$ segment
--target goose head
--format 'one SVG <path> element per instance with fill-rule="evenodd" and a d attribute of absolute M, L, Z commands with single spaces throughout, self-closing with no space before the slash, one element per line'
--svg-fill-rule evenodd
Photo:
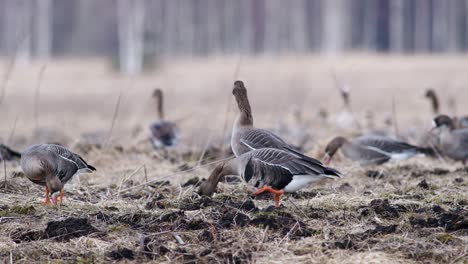
<path fill-rule="evenodd" d="M 434 127 L 433 129 L 441 127 L 446 127 L 450 129 L 451 130 L 455 129 L 455 125 L 453 119 L 446 115 L 437 115 L 433 120 Z"/>
<path fill-rule="evenodd" d="M 251 125 L 253 124 L 253 120 L 250 103 L 249 102 L 247 94 L 247 90 L 242 81 L 238 80 L 239 81 L 235 81 L 232 93 L 233 93 L 234 96 L 238 105 L 239 110 L 242 116 L 243 116 L 240 121 L 243 125 Z"/>
<path fill-rule="evenodd" d="M 327 145 L 325 149 L 325 154 L 323 158 L 323 163 L 328 165 L 335 154 L 343 145 L 344 144 L 348 142 L 346 138 L 342 137 L 336 137 L 330 141 Z"/>
<path fill-rule="evenodd" d="M 210 175 L 208 179 L 203 181 L 200 185 L 198 189 L 197 193 L 202 196 L 212 196 L 213 194 L 216 190 L 218 184 L 224 176 L 229 175 L 236 174 L 233 168 L 230 164 L 231 163 L 224 162 L 215 167 L 215 168 Z"/>

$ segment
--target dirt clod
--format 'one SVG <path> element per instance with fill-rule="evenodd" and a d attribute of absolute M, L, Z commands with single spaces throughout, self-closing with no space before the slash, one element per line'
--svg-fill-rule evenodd
<path fill-rule="evenodd" d="M 417 186 L 420 188 L 425 189 L 429 189 L 430 187 L 430 186 L 426 180 L 427 179 L 424 179 L 420 182 L 419 182 Z"/>
<path fill-rule="evenodd" d="M 397 218 L 400 216 L 398 208 L 394 206 L 389 203 L 388 199 L 380 200 L 382 199 L 374 199 L 376 200 L 372 200 L 370 204 L 370 208 L 378 215 L 384 218 Z"/>
<path fill-rule="evenodd" d="M 67 241 L 73 238 L 75 238 L 88 235 L 92 233 L 98 232 L 98 230 L 89 223 L 88 219 L 84 218 L 75 218 L 71 217 L 64 220 L 56 221 L 52 221 L 48 222 L 47 226 L 44 232 L 44 238 L 53 238 L 58 241 Z"/>
<path fill-rule="evenodd" d="M 133 260 L 134 258 L 134 252 L 131 250 L 127 248 L 124 248 L 120 249 L 114 250 L 108 253 L 108 255 L 111 259 L 116 260 L 120 260 L 124 259 Z"/>

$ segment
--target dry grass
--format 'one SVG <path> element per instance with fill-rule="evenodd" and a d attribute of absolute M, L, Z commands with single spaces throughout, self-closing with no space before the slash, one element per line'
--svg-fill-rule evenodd
<path fill-rule="evenodd" d="M 466 263 L 468 251 L 468 222 L 467 172 L 454 163 L 421 158 L 370 169 L 383 171 L 383 177 L 368 177 L 376 174 L 336 157 L 333 164 L 347 175 L 339 181 L 324 181 L 302 192 L 284 198 L 282 207 L 276 210 L 270 207 L 273 201 L 260 197 L 252 201 L 248 194 L 253 189 L 243 184 L 224 183 L 220 185 L 216 196 L 212 199 L 195 196 L 193 185 L 181 186 L 190 179 L 206 177 L 211 167 L 210 162 L 224 157 L 229 135 L 223 135 L 224 130 L 229 131 L 234 115 L 234 104 L 226 115 L 226 110 L 234 75 L 245 81 L 250 94 L 257 126 L 274 129 L 290 142 L 299 145 L 311 156 L 319 157 L 327 140 L 338 134 L 353 135 L 361 132 L 352 126 L 344 126 L 347 117 L 330 71 L 334 68 L 339 80 L 351 86 L 351 102 L 354 114 L 364 128 L 395 131 L 384 122 L 387 117 L 397 116 L 399 133 L 415 143 L 430 123 L 429 103 L 424 99 L 424 89 L 430 86 L 440 91 L 443 111 L 448 111 L 447 100 L 452 96 L 459 100 L 457 113 L 468 113 L 468 105 L 461 100 L 468 97 L 466 66 L 466 57 L 382 57 L 354 56 L 338 60 L 308 57 L 264 58 L 243 58 L 239 67 L 237 58 L 166 62 L 159 70 L 137 78 L 120 76 L 110 72 L 101 61 L 84 62 L 70 61 L 48 63 L 43 74 L 39 96 L 34 96 L 37 86 L 37 77 L 44 63 L 28 66 L 16 66 L 9 75 L 4 100 L 0 107 L 0 138 L 7 141 L 17 118 L 16 127 L 10 144 L 19 149 L 39 141 L 60 141 L 81 154 L 99 170 L 95 174 L 84 175 L 67 185 L 64 205 L 60 208 L 42 205 L 43 192 L 22 176 L 16 163 L 8 164 L 9 181 L 16 188 L 0 190 L 0 259 L 20 263 L 55 261 L 90 263 L 117 260 L 168 262 L 200 262 L 317 263 L 409 263 L 413 262 Z M 146 138 L 147 128 L 157 113 L 149 95 L 156 85 L 165 89 L 167 117 L 180 120 L 183 137 L 181 145 L 169 151 L 153 151 Z M 120 89 L 123 91 L 108 148 L 98 147 L 107 141 Z M 330 117 L 324 121 L 319 114 L 319 108 L 326 108 Z M 39 113 L 34 113 L 34 98 L 38 98 Z M 42 133 L 34 132 L 36 118 Z M 5 72 L 9 67 L 5 62 L 0 70 Z M 93 133 L 92 137 L 82 137 L 83 133 Z M 310 141 L 303 140 L 304 135 L 311 135 Z M 202 167 L 197 167 L 203 152 Z M 395 100 L 394 114 L 392 108 L 392 96 Z M 224 128 L 227 115 L 229 127 Z M 152 184 L 140 186 L 150 180 Z"/>

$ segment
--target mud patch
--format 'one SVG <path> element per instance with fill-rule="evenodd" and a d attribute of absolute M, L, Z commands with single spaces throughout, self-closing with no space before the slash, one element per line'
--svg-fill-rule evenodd
<path fill-rule="evenodd" d="M 269 230 L 279 231 L 280 234 L 284 236 L 288 235 L 290 239 L 297 239 L 303 237 L 309 237 L 315 234 L 319 234 L 321 231 L 311 229 L 303 222 L 294 218 L 291 214 L 285 212 L 277 211 L 270 212 L 266 211 L 261 212 L 256 214 L 250 223 L 252 225 L 257 226 L 263 228 L 269 228 Z"/>
<path fill-rule="evenodd" d="M 361 215 L 366 216 L 368 216 L 370 211 L 372 211 L 380 217 L 389 219 L 396 218 L 400 217 L 400 212 L 405 212 L 408 210 L 404 207 L 399 205 L 391 205 L 387 199 L 381 200 L 383 199 L 376 199 L 371 201 L 369 206 L 367 207 L 362 208 L 361 213 Z"/>
<path fill-rule="evenodd" d="M 133 251 L 127 248 L 123 248 L 121 249 L 113 250 L 107 254 L 108 257 L 114 260 L 122 260 L 124 259 L 133 260 L 135 255 Z"/>
<path fill-rule="evenodd" d="M 47 226 L 44 232 L 44 239 L 48 238 L 52 238 L 58 241 L 67 241 L 73 238 L 81 237 L 82 236 L 86 236 L 99 231 L 89 223 L 88 219 L 84 218 L 68 218 L 60 221 L 52 221 L 48 222 Z"/>
<path fill-rule="evenodd" d="M 411 225 L 415 227 L 428 228 L 441 227 L 445 228 L 445 231 L 448 232 L 462 230 L 468 230 L 468 220 L 466 215 L 456 213 L 452 212 L 448 212 L 446 213 L 442 213 L 435 216 L 412 216 L 409 220 Z"/>
<path fill-rule="evenodd" d="M 360 249 L 362 244 L 362 247 L 367 247 L 375 242 L 369 240 L 377 236 L 390 234 L 397 232 L 397 225 L 390 225 L 388 226 L 378 225 L 373 229 L 369 229 L 364 232 L 356 234 L 348 234 L 341 237 L 333 241 L 323 242 L 322 246 L 328 249 L 356 249 L 354 250 Z M 365 241 L 368 243 L 361 243 Z"/>

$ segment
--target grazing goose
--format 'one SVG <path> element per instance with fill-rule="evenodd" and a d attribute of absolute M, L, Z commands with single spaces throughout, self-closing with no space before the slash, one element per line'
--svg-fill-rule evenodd
<path fill-rule="evenodd" d="M 21 153 L 17 152 L 2 144 L 0 144 L 0 161 L 9 161 L 22 158 L 21 157 Z"/>
<path fill-rule="evenodd" d="M 440 133 L 438 136 L 438 145 L 441 150 L 443 154 L 454 160 L 462 162 L 464 166 L 467 166 L 468 156 L 468 128 L 460 129 L 456 129 L 454 122 L 449 116 L 445 115 L 440 115 L 433 119 L 435 128 L 440 128 Z"/>
<path fill-rule="evenodd" d="M 176 146 L 179 136 L 179 131 L 177 125 L 173 122 L 164 120 L 163 97 L 163 93 L 161 89 L 155 89 L 153 93 L 153 98 L 155 98 L 157 106 L 159 121 L 156 122 L 150 125 L 151 141 L 155 148 L 167 147 Z"/>
<path fill-rule="evenodd" d="M 325 167 L 321 162 L 304 156 L 300 157 L 290 152 L 272 148 L 264 148 L 251 151 L 243 154 L 238 157 L 217 166 L 208 179 L 201 184 L 198 191 L 199 195 L 206 195 L 211 196 L 215 190 L 218 183 L 225 175 L 239 175 L 248 183 L 259 189 L 252 194 L 258 195 L 264 192 L 271 192 L 274 196 L 275 206 L 279 207 L 279 200 L 281 195 L 287 192 L 294 192 L 307 186 L 311 183 L 323 178 L 334 178 L 341 177 L 340 172 L 332 168 Z"/>
<path fill-rule="evenodd" d="M 248 98 L 246 89 L 242 81 L 237 81 L 234 83 L 233 94 L 237 103 L 239 111 L 238 115 L 234 123 L 231 140 L 231 147 L 236 157 L 238 157 L 243 154 L 252 150 L 264 148 L 272 148 L 279 149 L 290 152 L 302 157 L 304 155 L 296 150 L 292 146 L 288 144 L 275 134 L 265 129 L 258 129 L 253 126 L 253 118 L 250 104 Z"/>
<path fill-rule="evenodd" d="M 411 145 L 407 143 L 390 138 L 381 136 L 369 135 L 368 135 L 355 138 L 350 141 L 343 137 L 336 137 L 326 146 L 324 160 L 324 164 L 329 164 L 333 156 L 340 148 L 345 156 L 353 161 L 358 162 L 361 166 L 374 165 L 379 165 L 389 161 L 395 161 L 407 159 L 419 154 L 426 154 L 433 155 L 433 150 L 429 148 L 424 148 Z"/>
<path fill-rule="evenodd" d="M 23 152 L 21 159 L 21 166 L 27 178 L 34 183 L 45 186 L 45 190 L 46 196 L 45 201 L 46 205 L 50 203 L 49 194 L 53 194 L 56 192 L 60 191 L 60 203 L 62 203 L 64 193 L 63 192 L 63 185 L 67 182 L 76 174 L 95 171 L 96 169 L 92 166 L 88 164 L 78 155 L 59 145 L 51 144 L 40 144 L 38 145 L 33 145 Z M 53 200 L 54 205 L 58 203 L 56 195 Z"/>

